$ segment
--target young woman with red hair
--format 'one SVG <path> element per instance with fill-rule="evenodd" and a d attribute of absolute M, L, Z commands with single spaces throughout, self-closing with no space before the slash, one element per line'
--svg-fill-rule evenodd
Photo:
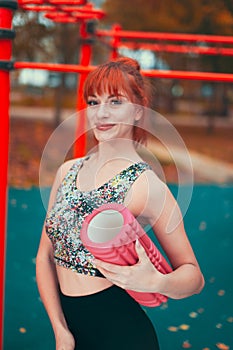
<path fill-rule="evenodd" d="M 203 277 L 185 232 L 180 211 L 174 198 L 167 187 L 141 158 L 137 153 L 136 144 L 145 141 L 145 133 L 143 129 L 144 107 L 150 106 L 146 86 L 137 62 L 129 58 L 120 58 L 98 67 L 88 75 L 84 89 L 84 97 L 87 103 L 87 117 L 98 143 L 97 150 L 85 157 L 65 162 L 58 171 L 51 193 L 49 207 L 37 256 L 37 281 L 40 294 L 53 328 L 56 341 L 56 350 L 155 350 L 159 349 L 159 343 L 153 325 L 138 303 L 127 293 L 125 289 L 141 292 L 155 292 L 177 300 L 200 292 L 204 284 Z M 83 245 L 80 239 L 80 230 L 85 217 L 101 205 L 110 202 L 122 203 L 138 218 L 151 225 L 173 268 L 169 274 L 161 274 L 151 262 L 142 246 L 138 243 L 135 248 L 138 255 L 138 262 L 132 266 L 120 266 L 95 259 Z M 173 212 L 173 230 L 167 234 L 167 225 Z"/>

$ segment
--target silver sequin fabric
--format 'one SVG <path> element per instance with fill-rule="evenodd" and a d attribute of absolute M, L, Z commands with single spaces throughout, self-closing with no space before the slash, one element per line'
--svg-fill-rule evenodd
<path fill-rule="evenodd" d="M 84 220 L 93 210 L 106 203 L 115 202 L 123 204 L 126 195 L 135 180 L 146 170 L 151 169 L 147 163 L 143 162 L 139 162 L 133 164 L 116 175 L 111 179 L 98 188 L 90 191 L 80 191 L 76 185 L 78 173 L 87 157 L 84 157 L 77 160 L 72 166 L 64 178 L 57 191 L 55 203 L 46 216 L 45 224 L 46 232 L 51 241 L 53 246 L 55 263 L 70 270 L 83 274 L 93 276 L 101 276 L 98 270 L 94 268 L 92 262 L 93 256 L 84 246 L 80 238 L 80 231 Z"/>

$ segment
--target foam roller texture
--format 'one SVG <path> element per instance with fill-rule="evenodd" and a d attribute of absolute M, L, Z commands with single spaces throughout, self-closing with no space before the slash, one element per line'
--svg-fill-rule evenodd
<path fill-rule="evenodd" d="M 103 205 L 96 209 L 89 215 L 86 218 L 82 226 L 80 236 L 84 245 L 92 254 L 96 258 L 107 262 L 123 266 L 130 266 L 136 264 L 138 260 L 138 257 L 135 248 L 135 243 L 137 238 L 144 248 L 149 258 L 158 271 L 164 274 L 166 274 L 172 271 L 171 267 L 155 245 L 129 210 L 124 205 L 115 203 L 109 203 Z M 126 290 L 129 295 L 142 305 L 152 307 L 158 306 L 162 303 L 167 301 L 167 297 L 158 293 L 153 293 L 137 292 L 130 290 Z"/>

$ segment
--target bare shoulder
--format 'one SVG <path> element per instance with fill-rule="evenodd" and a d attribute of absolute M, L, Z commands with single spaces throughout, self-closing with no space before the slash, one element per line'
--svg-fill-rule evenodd
<path fill-rule="evenodd" d="M 49 208 L 51 205 L 51 203 L 53 203 L 55 199 L 57 191 L 60 185 L 68 172 L 75 163 L 82 159 L 83 158 L 74 158 L 76 159 L 72 159 L 65 162 L 61 165 L 60 166 L 57 171 L 52 187 L 50 195 L 50 201 Z"/>
<path fill-rule="evenodd" d="M 64 178 L 68 172 L 72 167 L 72 166 L 80 160 L 80 161 L 84 158 L 76 158 L 68 160 L 65 162 L 58 168 L 55 180 L 58 184 L 61 183 Z"/>
<path fill-rule="evenodd" d="M 145 194 L 147 198 L 152 198 L 156 197 L 157 198 L 164 194 L 166 192 L 167 186 L 158 176 L 153 170 L 146 170 L 146 171 L 142 173 L 134 184 L 134 190 L 139 192 L 140 194 L 144 193 L 144 196 Z"/>
<path fill-rule="evenodd" d="M 139 176 L 132 186 L 129 192 L 126 197 L 125 203 L 134 214 L 136 216 L 143 215 L 148 216 L 151 209 L 155 210 L 164 200 L 165 195 L 166 197 L 167 188 L 166 184 L 161 180 L 153 170 L 146 170 Z"/>
<path fill-rule="evenodd" d="M 64 177 L 70 169 L 78 160 L 79 159 L 72 159 L 68 160 L 62 164 L 61 165 L 58 169 L 57 174 L 58 174 L 62 177 Z"/>

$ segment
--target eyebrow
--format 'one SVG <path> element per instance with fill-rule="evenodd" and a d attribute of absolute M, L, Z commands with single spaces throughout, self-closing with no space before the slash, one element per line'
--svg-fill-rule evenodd
<path fill-rule="evenodd" d="M 115 97 L 127 97 L 125 95 L 119 94 L 114 94 L 110 95 L 106 98 L 109 99 Z M 99 98 L 94 94 L 90 95 L 89 94 L 88 98 Z"/>
<path fill-rule="evenodd" d="M 126 97 L 126 96 L 119 93 L 120 94 L 114 94 L 109 96 L 108 98 L 117 97 Z"/>
<path fill-rule="evenodd" d="M 114 98 L 118 98 L 119 95 L 111 94 L 113 95 L 109 95 L 107 98 L 108 100 Z"/>

